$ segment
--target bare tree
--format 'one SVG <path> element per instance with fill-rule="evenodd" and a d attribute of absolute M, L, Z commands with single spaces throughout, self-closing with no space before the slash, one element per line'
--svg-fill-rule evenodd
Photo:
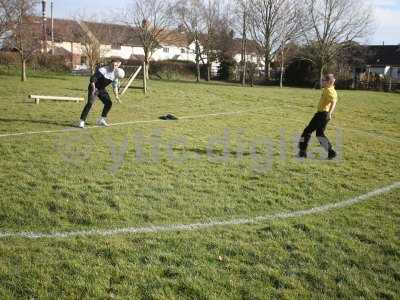
<path fill-rule="evenodd" d="M 35 5 L 38 4 L 33 0 L 1 0 L 0 5 L 4 13 L 4 21 L 8 26 L 7 30 L 9 30 L 10 34 L 5 41 L 6 46 L 16 50 L 19 55 L 21 63 L 21 81 L 27 81 L 26 70 L 26 62 L 41 49 L 41 24 L 38 24 L 37 20 L 34 16 L 33 18 Z"/>
<path fill-rule="evenodd" d="M 8 0 L 0 0 L 0 40 L 2 39 L 4 34 L 9 30 L 10 30 L 10 26 L 9 22 L 11 18 L 10 17 L 9 15 L 14 13 L 14 11 L 10 11 L 9 6 L 10 1 Z"/>
<path fill-rule="evenodd" d="M 218 40 L 218 31 L 223 23 L 221 13 L 221 5 L 220 1 L 216 0 L 207 0 L 203 6 L 203 18 L 205 26 L 205 37 L 203 40 L 203 45 L 204 49 L 203 51 L 206 56 L 207 60 L 207 80 L 209 81 L 211 78 L 211 67 L 213 62 L 217 59 L 218 53 Z"/>
<path fill-rule="evenodd" d="M 305 0 L 303 8 L 304 10 L 303 27 L 309 27 L 312 29 L 304 31 L 304 36 L 308 44 L 314 47 L 316 56 L 314 60 L 320 71 L 320 79 L 322 79 L 323 73 L 327 71 L 328 66 L 335 60 L 340 50 L 354 40 L 365 37 L 369 33 L 370 25 L 372 22 L 372 10 L 362 2 L 354 0 Z"/>
<path fill-rule="evenodd" d="M 242 86 L 246 85 L 247 51 L 247 36 L 249 28 L 249 0 L 236 0 L 236 6 L 235 10 L 236 14 L 236 26 L 241 33 L 241 76 Z"/>
<path fill-rule="evenodd" d="M 176 16 L 179 23 L 183 25 L 190 38 L 195 44 L 195 51 L 196 73 L 196 79 L 198 83 L 200 80 L 200 60 L 202 60 L 202 51 L 200 43 L 200 35 L 205 29 L 203 17 L 204 8 L 203 4 L 201 0 L 179 0 L 175 5 Z"/>
<path fill-rule="evenodd" d="M 102 58 L 108 53 L 108 49 L 102 45 L 102 41 L 107 41 L 111 40 L 112 31 L 111 32 L 108 24 L 102 23 L 89 22 L 83 21 L 83 17 L 76 21 L 79 25 L 78 29 L 73 33 L 76 39 L 81 43 L 82 49 L 82 55 L 87 58 L 87 62 L 92 73 L 94 73 L 96 66 L 100 63 Z"/>
<path fill-rule="evenodd" d="M 171 12 L 171 6 L 169 1 L 165 0 L 135 0 L 132 8 L 128 11 L 127 20 L 128 25 L 131 27 L 131 34 L 139 36 L 144 52 L 144 57 L 145 75 L 147 79 L 150 60 L 156 49 L 160 47 L 160 42 L 168 37 L 171 33 L 168 28 L 172 21 Z"/>
<path fill-rule="evenodd" d="M 302 11 L 298 7 L 298 2 L 293 0 L 288 0 L 283 3 L 282 9 L 284 13 L 282 14 L 278 24 L 278 33 L 280 37 L 280 45 L 279 49 L 280 61 L 280 87 L 283 88 L 283 80 L 285 61 L 285 51 L 287 43 L 292 42 L 300 36 L 303 32 L 300 26 L 302 17 Z"/>
<path fill-rule="evenodd" d="M 250 22 L 250 34 L 257 44 L 259 52 L 264 54 L 265 70 L 265 80 L 269 80 L 270 76 L 270 64 L 273 58 L 273 54 L 279 46 L 281 42 L 280 31 L 279 32 L 281 18 L 285 13 L 284 8 L 287 0 L 249 0 Z"/>

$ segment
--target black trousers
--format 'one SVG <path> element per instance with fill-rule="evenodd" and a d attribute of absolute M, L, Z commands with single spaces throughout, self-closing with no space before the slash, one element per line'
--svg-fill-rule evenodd
<path fill-rule="evenodd" d="M 101 116 L 105 118 L 110 110 L 112 106 L 112 102 L 110 97 L 108 93 L 105 89 L 97 90 L 93 95 L 93 90 L 91 86 L 92 85 L 89 85 L 88 90 L 88 100 L 81 114 L 81 118 L 79 119 L 86 121 L 88 115 L 93 105 L 96 101 L 97 97 L 101 100 L 104 105 L 103 111 Z"/>
<path fill-rule="evenodd" d="M 318 140 L 321 145 L 327 152 L 333 152 L 332 146 L 328 139 L 325 135 L 324 132 L 329 121 L 329 112 L 317 112 L 313 117 L 308 125 L 304 130 L 301 136 L 299 143 L 299 147 L 300 151 L 306 151 L 312 133 L 316 130 L 316 135 Z"/>

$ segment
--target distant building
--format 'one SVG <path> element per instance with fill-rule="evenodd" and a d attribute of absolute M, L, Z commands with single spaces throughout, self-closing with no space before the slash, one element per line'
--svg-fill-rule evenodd
<path fill-rule="evenodd" d="M 391 78 L 394 80 L 400 80 L 400 45 L 383 45 L 377 46 L 367 46 L 366 71 L 369 73 L 381 75 Z"/>
<path fill-rule="evenodd" d="M 54 27 L 53 31 L 54 39 L 54 54 L 65 56 L 69 63 L 71 68 L 76 69 L 82 69 L 87 68 L 88 60 L 85 54 L 85 43 L 83 40 L 88 37 L 86 34 L 87 30 L 98 40 L 100 47 L 100 54 L 102 58 L 108 58 L 117 57 L 126 60 L 134 60 L 143 61 L 144 57 L 144 53 L 140 39 L 134 28 L 128 26 L 116 24 L 89 22 L 78 22 L 73 20 L 59 19 L 54 19 Z M 167 31 L 160 38 L 159 45 L 152 55 L 150 59 L 156 61 L 169 59 L 195 62 L 195 43 L 189 39 L 187 35 L 177 31 Z M 51 37 L 51 29 L 48 25 L 47 30 L 47 48 L 48 52 L 52 52 Z M 42 19 L 37 16 L 35 23 L 37 30 L 41 30 Z"/>

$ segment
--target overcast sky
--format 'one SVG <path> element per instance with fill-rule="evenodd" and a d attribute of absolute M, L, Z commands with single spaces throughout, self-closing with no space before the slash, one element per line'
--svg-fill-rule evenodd
<path fill-rule="evenodd" d="M 383 41 L 386 45 L 393 44 L 400 44 L 400 0 L 359 0 L 370 2 L 374 9 L 376 24 L 374 33 L 364 42 L 370 44 L 382 44 Z M 59 18 L 74 18 L 75 16 L 82 15 L 91 16 L 95 15 L 102 19 L 106 18 L 110 19 L 114 11 L 114 15 L 118 15 L 118 11 L 123 11 L 128 5 L 132 3 L 132 0 L 54 0 L 54 17 Z"/>

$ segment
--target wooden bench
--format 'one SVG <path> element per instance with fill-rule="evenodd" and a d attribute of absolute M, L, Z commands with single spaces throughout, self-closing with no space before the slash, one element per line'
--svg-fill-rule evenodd
<path fill-rule="evenodd" d="M 79 101 L 84 101 L 84 98 L 78 97 L 71 97 L 57 96 L 53 96 L 35 95 L 29 95 L 30 100 L 31 99 L 34 99 L 36 104 L 39 104 L 40 100 L 46 100 L 65 101 L 73 101 L 77 103 L 81 102 Z"/>

